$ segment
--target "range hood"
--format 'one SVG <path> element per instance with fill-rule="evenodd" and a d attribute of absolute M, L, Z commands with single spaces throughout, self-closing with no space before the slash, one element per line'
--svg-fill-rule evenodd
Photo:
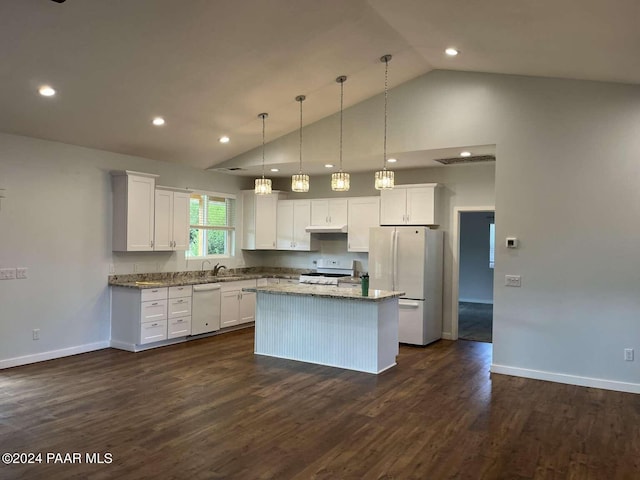
<path fill-rule="evenodd" d="M 313 233 L 347 233 L 348 230 L 347 225 L 310 225 L 305 228 L 306 232 Z"/>

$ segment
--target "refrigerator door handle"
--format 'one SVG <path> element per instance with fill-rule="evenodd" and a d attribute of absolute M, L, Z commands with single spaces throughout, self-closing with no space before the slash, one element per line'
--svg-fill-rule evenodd
<path fill-rule="evenodd" d="M 397 259 L 398 251 L 398 230 L 394 229 L 392 237 L 392 249 L 393 247 L 392 256 L 393 267 L 392 274 L 392 281 L 394 290 L 398 288 L 397 284 L 398 284 L 397 276 L 398 262 L 398 257 Z"/>
<path fill-rule="evenodd" d="M 419 303 L 417 302 L 402 300 L 400 300 L 399 303 L 399 307 L 402 308 L 417 308 L 419 307 Z"/>

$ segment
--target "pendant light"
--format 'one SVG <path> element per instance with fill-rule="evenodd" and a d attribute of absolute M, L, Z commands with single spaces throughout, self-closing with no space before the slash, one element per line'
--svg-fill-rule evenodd
<path fill-rule="evenodd" d="M 336 82 L 340 84 L 340 89 L 341 93 L 340 100 L 340 132 L 339 155 L 339 171 L 332 174 L 331 181 L 331 187 L 333 191 L 348 191 L 350 188 L 350 174 L 342 171 L 343 129 L 343 105 L 344 83 L 348 78 L 345 76 L 340 76 L 336 78 Z"/>
<path fill-rule="evenodd" d="M 383 169 L 375 172 L 375 188 L 379 190 L 386 189 L 390 189 L 394 188 L 394 172 L 390 170 L 387 170 L 386 163 L 387 165 L 387 107 L 388 85 L 388 64 L 392 57 L 392 56 L 388 54 L 381 57 L 380 61 L 385 63 L 385 73 L 384 96 L 384 133 L 383 156 Z"/>
<path fill-rule="evenodd" d="M 300 144 L 299 149 L 300 154 L 299 167 L 299 173 L 292 175 L 292 184 L 291 189 L 295 192 L 309 192 L 309 175 L 303 174 L 302 171 L 302 141 L 303 135 L 302 106 L 302 102 L 307 98 L 303 95 L 299 95 L 294 99 L 300 103 L 300 123 L 299 140 Z"/>
<path fill-rule="evenodd" d="M 262 113 L 257 116 L 262 119 L 262 177 L 255 180 L 255 195 L 264 195 L 272 193 L 272 184 L 271 179 L 267 179 L 264 177 L 265 165 L 264 152 L 265 154 L 265 120 L 268 116 L 268 113 Z"/>

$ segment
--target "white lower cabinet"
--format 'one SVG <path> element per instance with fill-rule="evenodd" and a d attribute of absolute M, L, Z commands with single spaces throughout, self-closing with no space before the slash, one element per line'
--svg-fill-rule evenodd
<path fill-rule="evenodd" d="M 136 351 L 139 346 L 161 341 L 167 339 L 168 309 L 168 287 L 139 290 L 141 289 L 122 287 L 112 287 L 112 306 L 111 343 L 114 347 L 132 351 Z"/>
<path fill-rule="evenodd" d="M 221 289 L 221 327 L 223 328 L 238 325 L 255 321 L 255 312 L 256 294 L 252 292 L 243 292 L 242 288 L 253 287 L 257 285 L 256 280 L 242 280 L 244 281 L 229 282 L 223 283 Z"/>
<path fill-rule="evenodd" d="M 167 338 L 172 339 L 191 335 L 192 295 L 192 286 L 177 286 L 169 288 L 168 313 Z"/>

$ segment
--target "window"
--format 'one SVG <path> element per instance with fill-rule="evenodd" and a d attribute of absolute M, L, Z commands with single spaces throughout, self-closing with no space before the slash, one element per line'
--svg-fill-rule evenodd
<path fill-rule="evenodd" d="M 491 222 L 489 232 L 490 237 L 489 240 L 490 247 L 489 254 L 489 268 L 494 268 L 495 262 L 495 224 Z"/>
<path fill-rule="evenodd" d="M 188 258 L 212 256 L 234 256 L 235 222 L 235 199 L 217 194 L 192 193 L 190 200 L 190 244 L 186 254 Z"/>

